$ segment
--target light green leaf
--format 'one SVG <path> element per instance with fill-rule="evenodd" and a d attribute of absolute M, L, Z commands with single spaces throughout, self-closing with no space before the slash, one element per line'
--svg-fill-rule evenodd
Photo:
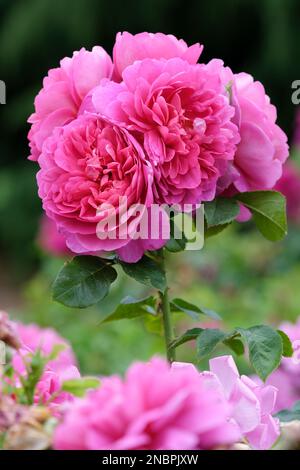
<path fill-rule="evenodd" d="M 99 379 L 95 377 L 82 377 L 84 378 L 72 379 L 63 382 L 62 386 L 62 390 L 66 392 L 68 392 L 74 395 L 75 396 L 80 397 L 84 396 L 87 391 L 93 389 L 95 389 L 99 387 L 100 383 Z"/>
<path fill-rule="evenodd" d="M 234 197 L 237 200 L 250 210 L 253 216 L 253 220 L 264 237 L 271 241 L 277 241 L 283 239 L 287 232 L 286 207 L 286 202 L 284 197 L 281 193 L 274 191 L 257 191 L 251 192 L 240 193 Z"/>
<path fill-rule="evenodd" d="M 107 294 L 111 284 L 117 277 L 117 273 L 111 265 L 110 261 L 91 256 L 77 256 L 63 266 L 58 275 L 53 285 L 53 299 L 64 305 L 71 307 L 84 308 L 94 304 L 103 299 Z"/>

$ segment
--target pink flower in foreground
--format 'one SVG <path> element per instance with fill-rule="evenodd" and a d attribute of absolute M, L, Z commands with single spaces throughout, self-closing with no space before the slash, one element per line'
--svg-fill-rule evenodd
<path fill-rule="evenodd" d="M 65 256 L 71 253 L 67 247 L 65 237 L 60 233 L 59 233 L 55 222 L 48 217 L 44 214 L 40 222 L 40 228 L 38 236 L 38 242 L 41 248 L 46 252 L 55 256 Z"/>
<path fill-rule="evenodd" d="M 207 391 L 204 380 L 195 369 L 171 370 L 166 362 L 160 359 L 154 359 L 148 363 L 135 363 L 129 369 L 124 380 L 117 377 L 104 379 L 99 389 L 91 392 L 83 399 L 76 400 L 67 411 L 61 424 L 57 427 L 54 439 L 54 448 L 60 450 L 75 450 L 156 449 L 154 450 L 207 449 L 235 442 L 240 436 L 235 427 L 226 420 L 230 410 L 227 403 L 217 392 Z"/>
<path fill-rule="evenodd" d="M 233 187 L 235 191 L 240 192 L 272 189 L 282 174 L 282 167 L 288 156 L 289 152 L 286 135 L 276 123 L 277 115 L 275 106 L 271 104 L 263 86 L 260 82 L 254 81 L 251 75 L 244 73 L 233 75 L 228 67 L 223 74 L 223 83 L 231 87 L 232 103 L 236 108 L 235 121 L 239 127 L 241 139 L 236 152 L 234 159 Z"/>
<path fill-rule="evenodd" d="M 58 354 L 56 358 L 48 362 L 40 379 L 36 387 L 34 400 L 36 404 L 49 404 L 50 408 L 54 414 L 58 415 L 63 404 L 68 401 L 72 401 L 74 397 L 69 393 L 61 391 L 61 387 L 63 382 L 70 379 L 79 378 L 80 374 L 76 366 L 76 360 L 73 352 L 68 342 L 57 334 L 55 330 L 49 328 L 43 329 L 34 324 L 26 325 L 19 323 L 15 323 L 14 328 L 21 344 L 21 348 L 17 351 L 13 352 L 12 361 L 13 368 L 17 375 L 15 380 L 18 382 L 18 375 L 26 375 L 25 361 L 30 360 L 31 355 L 39 349 L 44 357 L 49 356 L 56 346 L 61 346 L 65 347 Z"/>
<path fill-rule="evenodd" d="M 242 434 L 248 441 L 252 448 L 261 450 L 271 448 L 280 434 L 278 419 L 272 417 L 275 405 L 277 390 L 275 387 L 258 384 L 246 376 L 240 376 L 232 356 L 223 356 L 214 358 L 210 360 L 210 372 L 204 372 L 201 374 L 208 382 L 209 387 L 213 390 L 220 387 L 232 408 L 231 418 L 236 422 Z"/>
<path fill-rule="evenodd" d="M 178 40 L 174 35 L 167 35 L 160 33 L 150 33 L 144 32 L 134 35 L 127 32 L 117 33 L 113 54 L 116 78 L 121 78 L 123 70 L 136 61 L 148 58 L 155 59 L 170 59 L 176 57 L 181 58 L 191 64 L 196 64 L 203 50 L 203 46 L 198 43 L 188 47 L 184 40 Z"/>
<path fill-rule="evenodd" d="M 149 238 L 133 240 L 141 222 L 148 217 L 148 209 L 153 201 L 152 187 L 153 171 L 146 159 L 142 148 L 130 133 L 117 125 L 99 117 L 86 113 L 64 127 L 55 129 L 52 135 L 45 144 L 39 162 L 41 169 L 37 177 L 39 189 L 39 194 L 43 201 L 43 206 L 48 216 L 55 221 L 59 229 L 66 238 L 67 245 L 74 253 L 93 253 L 98 254 L 102 251 L 116 251 L 124 261 L 137 261 L 147 249 L 159 249 L 167 240 L 159 238 L 159 232 L 156 239 Z M 140 210 L 132 210 L 136 205 L 142 205 Z M 165 216 L 162 223 L 166 223 L 168 229 L 168 221 Z M 120 204 L 123 198 L 125 202 Z"/>
<path fill-rule="evenodd" d="M 125 125 L 137 138 L 145 149 L 146 155 L 154 170 L 154 192 L 155 202 L 171 204 L 197 204 L 203 201 L 211 200 L 215 197 L 218 179 L 228 170 L 228 164 L 233 158 L 239 138 L 237 127 L 231 121 L 235 109 L 230 105 L 220 78 L 221 65 L 213 67 L 202 64 L 192 65 L 179 57 L 167 60 L 145 59 L 128 66 L 123 72 L 123 83 L 106 81 L 94 89 L 86 103 L 88 110 L 92 109 L 91 102 L 97 112 Z M 84 102 L 81 110 L 85 109 Z"/>
<path fill-rule="evenodd" d="M 291 162 L 287 162 L 283 169 L 283 175 L 277 183 L 275 189 L 280 192 L 286 197 L 287 205 L 287 211 L 288 219 L 292 222 L 296 224 L 300 224 L 300 170 Z"/>
<path fill-rule="evenodd" d="M 35 112 L 30 116 L 29 121 L 32 125 L 28 136 L 30 143 L 31 153 L 30 160 L 38 160 L 40 154 L 45 140 L 52 132 L 55 127 L 64 125 L 76 118 L 82 101 L 92 88 L 99 84 L 103 78 L 110 78 L 113 70 L 112 62 L 110 58 L 103 48 L 96 46 L 90 51 L 86 51 L 83 47 L 80 51 L 74 52 L 72 58 L 65 57 L 60 63 L 60 67 L 50 70 L 43 83 L 43 87 L 35 99 Z"/>
<path fill-rule="evenodd" d="M 299 318 L 295 325 L 286 321 L 280 325 L 279 329 L 285 332 L 289 337 L 292 343 L 294 351 L 293 357 L 283 358 L 280 367 L 269 376 L 266 382 L 268 384 L 273 385 L 278 388 L 278 394 L 276 402 L 276 412 L 287 408 L 287 409 L 291 408 L 296 401 L 300 399 L 300 320 Z"/>

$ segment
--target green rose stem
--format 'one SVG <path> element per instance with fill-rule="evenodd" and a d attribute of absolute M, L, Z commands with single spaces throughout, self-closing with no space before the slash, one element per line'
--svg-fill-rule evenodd
<path fill-rule="evenodd" d="M 163 326 L 164 334 L 166 349 L 166 355 L 169 362 L 171 363 L 175 361 L 175 349 L 169 347 L 174 338 L 170 306 L 168 291 L 169 290 L 168 285 L 162 293 L 160 290 L 159 294 L 160 298 L 159 309 L 162 315 Z M 165 259 L 163 249 L 159 251 L 160 253 L 161 264 L 165 272 Z"/>

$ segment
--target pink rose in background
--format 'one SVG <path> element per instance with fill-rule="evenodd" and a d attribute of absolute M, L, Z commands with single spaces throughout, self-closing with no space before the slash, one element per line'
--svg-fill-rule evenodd
<path fill-rule="evenodd" d="M 135 363 L 129 369 L 124 380 L 117 377 L 103 379 L 100 388 L 89 393 L 84 399 L 76 400 L 67 411 L 61 424 L 57 427 L 54 440 L 54 448 L 60 450 L 125 450 L 153 449 L 157 450 L 208 449 L 235 442 L 240 436 L 237 427 L 228 422 L 229 407 L 224 398 L 212 390 L 207 391 L 204 380 L 194 368 L 175 369 L 171 370 L 167 363 L 160 359 L 154 359 L 147 363 Z"/>
<path fill-rule="evenodd" d="M 60 233 L 58 231 L 56 223 L 44 214 L 40 221 L 40 225 L 38 237 L 38 242 L 41 248 L 46 252 L 52 255 L 57 256 L 63 256 L 70 255 L 72 252 L 67 248 L 66 243 L 65 237 Z"/>
<path fill-rule="evenodd" d="M 19 323 L 13 323 L 14 329 L 21 345 L 19 350 L 13 352 L 12 359 L 13 368 L 16 373 L 15 379 L 18 384 L 18 375 L 26 375 L 25 361 L 28 356 L 40 349 L 43 356 L 49 356 L 56 346 L 60 345 L 64 347 L 58 354 L 56 358 L 48 362 L 45 367 L 43 374 L 38 383 L 36 388 L 34 400 L 36 404 L 48 404 L 54 415 L 59 416 L 63 405 L 67 402 L 71 401 L 75 398 L 71 394 L 61 390 L 62 383 L 66 380 L 79 378 L 80 374 L 76 366 L 76 359 L 69 343 L 58 335 L 56 331 L 50 328 L 43 329 L 34 324 L 26 325 Z"/>
<path fill-rule="evenodd" d="M 48 76 L 44 78 L 43 87 L 35 99 L 35 112 L 30 116 L 29 121 L 32 125 L 28 136 L 30 143 L 31 153 L 30 160 L 38 160 L 44 142 L 51 134 L 55 127 L 64 125 L 76 118 L 82 101 L 92 88 L 99 84 L 103 78 L 110 78 L 112 74 L 113 68 L 112 61 L 102 47 L 96 46 L 90 52 L 83 48 L 79 51 L 74 52 L 72 58 L 65 57 L 60 63 L 60 67 L 53 69 L 48 72 Z"/>
<path fill-rule="evenodd" d="M 293 143 L 298 149 L 300 146 L 300 110 L 299 107 L 296 113 L 295 126 L 295 130 Z"/>
<path fill-rule="evenodd" d="M 300 224 L 300 170 L 293 162 L 289 161 L 284 165 L 283 170 L 283 175 L 277 183 L 275 189 L 280 192 L 286 197 L 287 205 L 287 214 L 289 221 L 290 221 L 296 224 Z"/>
<path fill-rule="evenodd" d="M 98 254 L 104 251 L 120 250 L 121 259 L 137 261 L 146 249 L 159 249 L 167 239 L 145 239 L 134 242 L 133 238 L 143 218 L 148 218 L 147 211 L 153 201 L 152 187 L 153 171 L 150 165 L 146 160 L 143 149 L 129 132 L 115 124 L 92 114 L 86 113 L 62 128 L 56 128 L 45 144 L 39 162 L 41 169 L 37 175 L 39 194 L 43 201 L 43 206 L 48 216 L 55 221 L 60 231 L 65 236 L 68 247 L 75 253 L 93 253 Z M 132 206 L 142 204 L 142 210 L 132 212 Z M 112 217 L 116 218 L 112 228 L 106 224 Z M 120 198 L 126 198 L 125 203 L 120 203 Z M 164 217 L 162 223 L 170 224 Z"/>
<path fill-rule="evenodd" d="M 227 170 L 228 164 L 233 158 L 239 138 L 237 127 L 231 122 L 235 109 L 230 106 L 220 79 L 220 71 L 218 67 L 213 68 L 202 64 L 192 65 L 179 57 L 167 60 L 145 59 L 127 67 L 123 72 L 123 82 L 119 84 L 107 81 L 95 89 L 92 94 L 92 102 L 97 112 L 124 124 L 137 138 L 145 148 L 146 155 L 154 170 L 154 197 L 156 202 L 171 204 L 195 204 L 213 199 L 216 194 L 217 181 Z"/>
<path fill-rule="evenodd" d="M 282 167 L 288 156 L 289 152 L 286 135 L 276 123 L 277 115 L 275 106 L 271 104 L 263 86 L 260 82 L 254 81 L 251 75 L 244 73 L 233 75 L 226 68 L 227 74 L 222 78 L 230 83 L 233 79 L 232 90 L 232 103 L 236 109 L 236 113 L 235 118 L 239 126 L 241 140 L 238 146 L 234 159 L 234 169 L 238 172 L 234 176 L 233 186 L 237 192 L 240 192 L 272 189 L 282 174 Z"/>
<path fill-rule="evenodd" d="M 204 372 L 200 375 L 206 379 L 209 389 L 214 390 L 219 388 L 232 408 L 231 418 L 236 422 L 242 434 L 248 441 L 252 448 L 262 450 L 271 448 L 280 435 L 279 424 L 279 419 L 271 417 L 275 410 L 275 406 L 277 389 L 270 385 L 259 384 L 252 380 L 246 376 L 240 376 L 232 356 L 222 356 L 210 359 L 210 372 Z"/>
<path fill-rule="evenodd" d="M 273 385 L 278 388 L 278 396 L 276 402 L 276 412 L 280 411 L 283 409 L 290 409 L 296 401 L 300 400 L 300 318 L 295 324 L 287 322 L 282 323 L 279 327 L 279 329 L 285 332 L 289 337 L 292 343 L 294 351 L 294 354 L 292 358 L 286 357 L 282 358 L 280 367 L 269 376 L 266 382 L 268 384 Z"/>
<path fill-rule="evenodd" d="M 191 64 L 196 64 L 203 50 L 203 46 L 197 43 L 189 47 L 182 39 L 178 40 L 174 35 L 167 35 L 160 33 L 150 33 L 144 32 L 134 35 L 127 32 L 117 33 L 113 54 L 116 78 L 121 79 L 122 74 L 125 69 L 136 61 L 148 58 L 157 59 L 170 59 L 176 57 L 181 58 Z"/>

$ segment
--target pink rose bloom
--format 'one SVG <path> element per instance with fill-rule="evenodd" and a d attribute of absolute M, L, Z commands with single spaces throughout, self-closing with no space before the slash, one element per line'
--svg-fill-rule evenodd
<path fill-rule="evenodd" d="M 92 109 L 91 102 L 97 112 L 125 125 L 136 137 L 143 146 L 154 170 L 154 202 L 172 204 L 198 204 L 203 201 L 211 200 L 215 197 L 218 179 L 227 171 L 228 163 L 233 160 L 239 138 L 237 127 L 231 120 L 234 114 L 234 108 L 230 105 L 220 78 L 220 67 L 212 67 L 201 64 L 192 64 L 178 57 L 171 59 L 145 59 L 135 62 L 122 71 L 123 83 L 104 82 L 94 89 L 86 103 L 88 110 Z M 84 102 L 81 110 L 85 109 Z"/>
<path fill-rule="evenodd" d="M 206 378 L 209 388 L 214 389 L 220 387 L 223 392 L 225 398 L 232 407 L 232 412 L 230 417 L 236 422 L 242 434 L 248 441 L 252 448 L 260 450 L 269 449 L 276 441 L 280 434 L 278 419 L 272 417 L 275 405 L 277 390 L 275 387 L 257 383 L 246 376 L 240 376 L 232 356 L 222 356 L 210 359 L 210 372 L 205 372 L 201 373 L 202 377 Z"/>
<path fill-rule="evenodd" d="M 43 201 L 43 206 L 48 216 L 55 221 L 60 232 L 65 236 L 68 247 L 75 253 L 90 253 L 99 254 L 103 251 L 116 251 L 123 260 L 134 262 L 141 258 L 145 250 L 159 249 L 167 240 L 160 237 L 162 232 L 157 233 L 157 239 L 145 238 L 134 239 L 142 220 L 148 219 L 148 209 L 153 201 L 152 187 L 153 171 L 146 159 L 142 148 L 128 131 L 111 122 L 92 114 L 86 113 L 62 128 L 56 128 L 45 144 L 39 162 L 41 168 L 37 177 L 40 197 Z M 170 225 L 167 218 L 163 217 L 162 224 Z M 131 210 L 137 205 L 141 205 L 141 210 Z"/>
<path fill-rule="evenodd" d="M 136 61 L 148 58 L 155 59 L 170 59 L 176 57 L 181 58 L 191 64 L 196 64 L 204 47 L 197 43 L 189 47 L 182 39 L 178 40 L 174 35 L 167 35 L 160 33 L 150 33 L 144 32 L 134 35 L 127 32 L 117 33 L 113 54 L 116 78 L 120 79 L 124 70 Z"/>
<path fill-rule="evenodd" d="M 277 115 L 276 108 L 271 104 L 263 86 L 260 82 L 254 80 L 250 74 L 242 73 L 233 75 L 229 68 L 225 68 L 222 73 L 222 80 L 227 86 L 231 86 L 231 100 L 236 110 L 235 117 L 235 121 L 239 127 L 241 139 L 234 158 L 233 178 L 233 188 L 235 192 L 240 192 L 260 190 L 271 190 L 282 175 L 282 167 L 288 156 L 289 152 L 286 135 L 276 123 Z"/>
<path fill-rule="evenodd" d="M 65 348 L 58 353 L 57 357 L 47 363 L 44 372 L 37 385 L 34 400 L 36 404 L 49 404 L 50 408 L 55 415 L 59 415 L 63 405 L 67 402 L 75 399 L 71 394 L 61 391 L 61 387 L 63 382 L 70 379 L 79 378 L 80 374 L 76 366 L 76 360 L 73 352 L 68 342 L 57 334 L 55 330 L 49 328 L 43 329 L 34 324 L 26 325 L 19 323 L 14 323 L 14 328 L 21 344 L 21 348 L 17 351 L 13 352 L 12 361 L 14 371 L 19 375 L 26 375 L 25 361 L 28 356 L 40 349 L 43 356 L 49 356 L 55 347 L 61 344 Z M 16 375 L 16 380 L 18 383 L 18 378 Z"/>
<path fill-rule="evenodd" d="M 213 391 L 207 392 L 204 380 L 195 369 L 170 370 L 169 366 L 164 360 L 156 358 L 147 363 L 135 363 L 129 369 L 124 380 L 118 377 L 112 377 L 103 380 L 99 389 L 92 391 L 84 398 L 75 401 L 66 413 L 62 422 L 56 429 L 54 440 L 54 448 L 60 450 L 138 450 L 143 449 L 166 450 L 210 449 L 220 445 L 225 445 L 235 442 L 240 436 L 235 427 L 226 420 L 230 409 L 225 400 L 217 393 Z"/>
<path fill-rule="evenodd" d="M 283 170 L 283 175 L 277 183 L 275 189 L 280 192 L 286 197 L 287 205 L 287 211 L 288 219 L 292 222 L 296 224 L 300 224 L 300 170 L 290 161 L 284 165 Z"/>
<path fill-rule="evenodd" d="M 283 409 L 290 409 L 296 401 L 300 400 L 300 320 L 299 318 L 295 325 L 286 321 L 279 326 L 279 329 L 285 332 L 291 340 L 294 351 L 293 357 L 289 358 L 283 358 L 280 367 L 269 376 L 267 380 L 267 384 L 273 385 L 278 388 L 278 396 L 276 402 L 276 412 L 277 412 Z"/>
<path fill-rule="evenodd" d="M 21 345 L 21 348 L 26 349 L 32 352 L 37 350 L 39 348 L 45 356 L 50 355 L 56 345 L 62 345 L 64 347 L 55 360 L 50 363 L 50 365 L 55 365 L 61 368 L 71 365 L 76 365 L 77 363 L 74 353 L 68 341 L 60 336 L 53 328 L 41 328 L 35 324 L 24 324 L 17 322 L 13 322 L 13 326 Z"/>
<path fill-rule="evenodd" d="M 30 159 L 37 161 L 41 152 L 43 144 L 45 140 L 52 132 L 55 127 L 64 125 L 76 118 L 82 101 L 92 88 L 99 84 L 103 78 L 110 78 L 113 70 L 112 62 L 110 58 L 103 48 L 96 46 L 91 51 L 87 51 L 83 48 L 79 51 L 74 52 L 72 58 L 65 57 L 60 63 L 60 67 L 50 70 L 43 83 L 43 87 L 35 99 L 35 111 L 30 117 L 28 122 L 32 124 L 28 137 L 30 142 L 31 154 Z"/>
<path fill-rule="evenodd" d="M 38 242 L 41 248 L 46 252 L 52 255 L 57 256 L 66 256 L 71 254 L 71 251 L 67 248 L 65 239 L 63 235 L 59 233 L 55 222 L 48 217 L 44 214 L 40 222 L 40 227 L 38 237 Z"/>

